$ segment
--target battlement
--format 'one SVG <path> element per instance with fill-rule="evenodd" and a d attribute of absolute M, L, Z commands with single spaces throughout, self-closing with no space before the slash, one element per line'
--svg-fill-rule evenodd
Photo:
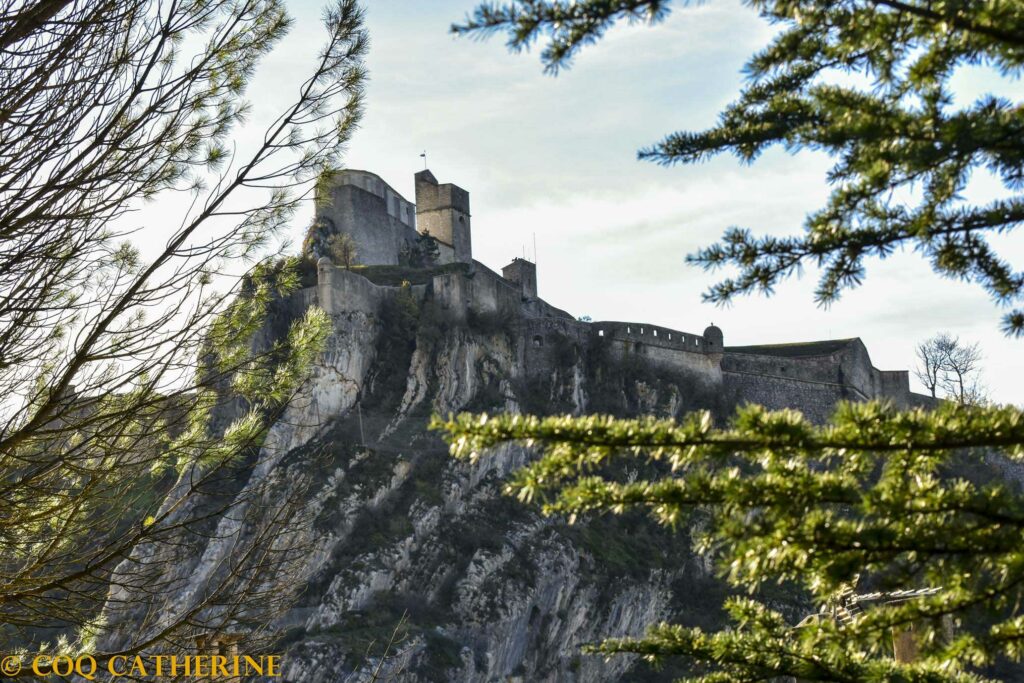
<path fill-rule="evenodd" d="M 708 353 L 718 351 L 705 337 L 669 328 L 644 323 L 611 321 L 598 321 L 591 323 L 592 334 L 607 339 L 639 344 L 641 352 L 645 346 L 694 353 Z"/>

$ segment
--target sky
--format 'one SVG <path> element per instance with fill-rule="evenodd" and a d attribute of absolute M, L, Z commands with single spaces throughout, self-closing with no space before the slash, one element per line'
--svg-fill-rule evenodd
<path fill-rule="evenodd" d="M 715 0 L 675 9 L 667 21 L 655 27 L 621 26 L 578 55 L 571 69 L 554 77 L 544 74 L 537 52 L 512 54 L 499 34 L 484 41 L 452 37 L 447 28 L 472 8 L 472 0 L 372 0 L 366 11 L 371 42 L 365 116 L 344 160 L 347 167 L 372 171 L 413 201 L 413 174 L 423 167 L 422 151 L 438 181 L 454 183 L 470 191 L 474 258 L 497 270 L 516 256 L 537 256 L 540 296 L 579 317 L 646 322 L 699 334 L 712 321 L 724 330 L 726 346 L 861 337 L 879 369 L 912 369 L 915 344 L 941 331 L 981 345 L 985 358 L 984 379 L 995 401 L 1024 404 L 1024 341 L 1007 340 L 998 329 L 1001 312 L 978 285 L 939 278 L 919 255 L 910 252 L 868 262 L 866 282 L 824 311 L 813 303 L 814 269 L 779 286 L 773 297 L 747 296 L 724 308 L 701 302 L 701 294 L 722 275 L 687 266 L 684 256 L 717 240 L 729 226 L 749 227 L 757 234 L 797 234 L 807 213 L 821 207 L 828 195 L 829 158 L 819 153 L 771 150 L 749 166 L 727 155 L 700 165 L 666 168 L 637 160 L 636 151 L 677 130 L 700 130 L 713 125 L 720 110 L 738 96 L 744 62 L 770 39 L 774 29 L 736 0 Z M 280 109 L 308 71 L 323 34 L 316 0 L 291 0 L 287 6 L 297 20 L 292 32 L 266 61 L 249 90 L 256 120 Z M 977 67 L 959 71 L 954 82 L 958 101 L 967 102 L 989 91 L 1024 100 L 1024 87 Z M 1006 195 L 997 182 L 980 174 L 969 189 L 971 200 Z M 1024 265 L 1024 244 L 1005 235 L 994 244 L 1018 268 Z M 313 213 L 310 205 L 300 215 L 290 236 L 297 245 Z"/>

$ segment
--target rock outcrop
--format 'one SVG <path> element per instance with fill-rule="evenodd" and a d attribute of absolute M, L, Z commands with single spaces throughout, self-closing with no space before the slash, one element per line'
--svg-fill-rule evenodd
<path fill-rule="evenodd" d="M 606 637 L 641 634 L 648 625 L 664 619 L 711 627 L 722 624 L 720 606 L 727 589 L 693 550 L 687 530 L 667 531 L 642 517 L 598 518 L 571 526 L 502 495 L 502 480 L 531 456 L 522 448 L 508 445 L 475 465 L 453 461 L 438 435 L 427 430 L 428 417 L 462 410 L 676 416 L 703 407 L 723 419 L 742 399 L 742 383 L 729 384 L 731 375 L 750 381 L 761 364 L 787 376 L 781 384 L 757 384 L 760 397 L 822 412 L 841 396 L 827 374 L 828 360 L 811 353 L 816 385 L 799 393 L 785 389 L 800 371 L 799 354 L 742 350 L 733 362 L 717 328 L 700 336 L 615 323 L 583 323 L 523 292 L 479 264 L 452 264 L 425 271 L 382 265 L 346 272 L 321 258 L 313 285 L 278 303 L 256 345 L 268 343 L 309 306 L 318 305 L 330 314 L 334 330 L 303 391 L 273 426 L 258 457 L 238 468 L 230 492 L 262 491 L 243 516 L 234 513 L 216 521 L 216 532 L 175 564 L 180 586 L 171 602 L 181 611 L 198 602 L 234 550 L 230 539 L 275 510 L 274 500 L 300 499 L 303 513 L 288 529 L 287 547 L 296 548 L 280 586 L 265 577 L 265 591 L 295 596 L 288 610 L 274 617 L 286 680 L 302 683 L 361 680 L 378 665 L 393 632 L 403 635 L 381 664 L 382 680 L 482 683 L 493 681 L 567 682 L 670 679 L 627 657 L 610 659 L 580 654 L 580 646 Z M 867 369 L 854 381 L 874 382 L 869 360 L 846 343 L 824 349 L 841 368 L 847 355 Z M 775 605 L 798 615 L 807 607 L 782 598 Z"/>

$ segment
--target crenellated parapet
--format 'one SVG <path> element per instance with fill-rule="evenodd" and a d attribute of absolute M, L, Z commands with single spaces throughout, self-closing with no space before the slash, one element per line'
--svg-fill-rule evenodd
<path fill-rule="evenodd" d="M 721 353 L 721 338 L 710 340 L 704 336 L 646 323 L 611 321 L 596 321 L 591 323 L 592 334 L 607 339 L 639 346 L 641 351 L 646 347 L 700 354 Z"/>
<path fill-rule="evenodd" d="M 633 357 L 670 369 L 683 372 L 695 377 L 707 385 L 718 386 L 722 383 L 721 365 L 721 337 L 710 339 L 704 336 L 646 323 L 614 321 L 598 321 L 589 323 L 591 338 L 597 342 L 605 344 L 612 353 L 622 359 Z"/>

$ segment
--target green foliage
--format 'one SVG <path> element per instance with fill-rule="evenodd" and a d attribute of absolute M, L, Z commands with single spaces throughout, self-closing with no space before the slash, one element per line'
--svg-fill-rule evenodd
<path fill-rule="evenodd" d="M 428 231 L 418 234 L 416 241 L 403 243 L 399 251 L 399 264 L 406 267 L 418 269 L 428 269 L 436 267 L 440 258 L 440 251 L 438 242 Z"/>
<path fill-rule="evenodd" d="M 596 561 L 592 571 L 612 579 L 623 577 L 644 580 L 655 569 L 677 569 L 676 563 L 691 553 L 690 540 L 686 534 L 676 534 L 651 524 L 639 514 L 632 513 L 616 517 L 601 516 L 590 519 L 586 523 L 559 527 L 559 531 L 572 541 L 574 546 L 590 555 Z M 605 586 L 614 586 L 616 582 L 602 581 Z"/>
<path fill-rule="evenodd" d="M 747 0 L 762 16 L 779 28 L 769 45 L 751 58 L 746 67 L 748 82 L 737 102 L 724 109 L 715 127 L 703 132 L 676 132 L 640 153 L 640 158 L 663 164 L 694 163 L 727 151 L 750 163 L 771 145 L 824 151 L 838 160 L 828 176 L 835 186 L 825 207 L 807 216 L 804 235 L 792 237 L 755 237 L 747 229 L 731 228 L 720 243 L 691 254 L 688 261 L 708 269 L 735 265 L 739 274 L 714 285 L 704 297 L 718 304 L 752 291 L 771 292 L 776 283 L 810 263 L 823 268 L 815 297 L 824 306 L 864 279 L 866 256 L 884 258 L 903 246 L 920 252 L 940 275 L 979 283 L 1000 306 L 1019 306 L 1024 298 L 1024 275 L 993 250 L 988 237 L 1018 228 L 1024 220 L 1024 200 L 1018 193 L 1024 179 L 1022 104 L 990 93 L 962 106 L 956 104 L 950 81 L 962 66 L 984 64 L 1011 78 L 1020 77 L 1024 63 L 1024 5 L 1018 2 L 844 0 L 837 2 L 774 0 Z M 461 34 L 507 30 L 512 49 L 523 49 L 544 34 L 550 40 L 540 55 L 551 72 L 566 64 L 580 47 L 598 40 L 609 26 L 622 19 L 657 21 L 667 14 L 669 2 L 661 0 L 541 0 L 482 5 L 453 32 Z M 975 205 L 962 198 L 969 181 L 982 168 L 1002 181 L 1006 196 Z M 1003 330 L 1012 335 L 1024 334 L 1024 308 L 1017 307 L 1002 317 Z"/>
<path fill-rule="evenodd" d="M 60 639 L 62 650 L 93 651 L 100 640 L 130 654 L 157 644 L 194 642 L 194 634 L 219 631 L 231 614 L 269 625 L 289 598 L 288 562 L 304 555 L 290 541 L 281 553 L 283 533 L 301 515 L 291 496 L 305 484 L 268 495 L 270 484 L 233 476 L 261 444 L 267 430 L 299 388 L 327 334 L 328 319 L 315 309 L 279 334 L 262 334 L 284 319 L 281 303 L 301 282 L 291 259 L 269 263 L 264 258 L 321 173 L 336 165 L 362 110 L 363 59 L 368 43 L 356 0 L 333 0 L 325 10 L 323 42 L 308 70 L 296 73 L 303 85 L 274 112 L 266 130 L 243 132 L 254 143 L 246 153 L 229 154 L 233 135 L 252 109 L 242 95 L 260 62 L 286 34 L 292 23 L 281 0 L 164 3 L 112 0 L 103 2 L 16 3 L 5 7 L 0 32 L 0 97 L 5 103 L 0 125 L 6 160 L 0 171 L 5 198 L 0 207 L 0 392 L 5 396 L 0 437 L 0 615 L 6 643 L 35 647 Z M 213 524 L 225 514 L 236 523 L 229 568 L 185 600 L 167 581 L 172 565 L 216 535 Z M 170 232 L 138 222 L 138 209 L 162 195 L 161 223 L 176 226 Z M 253 648 L 267 634 L 249 630 L 242 645 Z M 268 591 L 272 575 L 284 589 Z"/>
<path fill-rule="evenodd" d="M 568 65 L 579 48 L 598 41 L 607 29 L 617 21 L 624 18 L 631 22 L 644 21 L 655 24 L 667 15 L 669 2 L 665 0 L 594 0 L 576 1 L 556 0 L 548 2 L 483 3 L 460 25 L 453 25 L 450 30 L 457 35 L 471 34 L 479 31 L 492 32 L 500 28 L 507 28 L 509 33 L 508 47 L 517 51 L 529 47 L 541 33 L 547 33 L 551 41 L 540 54 L 547 71 L 554 74 Z"/>
<path fill-rule="evenodd" d="M 462 647 L 459 642 L 435 628 L 424 632 L 424 637 L 427 644 L 428 657 L 425 670 L 421 673 L 430 674 L 436 680 L 443 679 L 445 672 L 449 669 L 461 666 L 461 660 L 460 655 Z"/>
<path fill-rule="evenodd" d="M 644 510 L 660 523 L 675 528 L 697 509 L 710 513 L 710 523 L 696 539 L 700 550 L 711 554 L 732 586 L 753 591 L 768 583 L 794 582 L 823 604 L 857 578 L 882 587 L 938 586 L 935 595 L 869 610 L 845 626 L 827 619 L 796 630 L 777 613 L 750 601 L 731 601 L 728 606 L 738 628 L 718 633 L 667 625 L 657 627 L 643 640 L 610 641 L 596 648 L 603 653 L 638 652 L 652 658 L 684 654 L 718 671 L 699 681 L 760 680 L 766 671 L 808 680 L 939 681 L 980 680 L 964 672 L 1002 657 L 1019 660 L 1024 644 L 1024 622 L 1014 607 L 1024 598 L 1024 551 L 1018 542 L 1024 529 L 1024 496 L 1000 482 L 970 481 L 950 474 L 951 465 L 970 448 L 974 458 L 1024 459 L 1024 411 L 1009 407 L 969 407 L 946 404 L 932 411 L 901 412 L 884 403 L 841 404 L 829 426 L 814 426 L 794 411 L 769 412 L 755 405 L 741 409 L 727 428 L 717 428 L 709 413 L 694 413 L 681 420 L 464 415 L 431 425 L 448 433 L 453 456 L 474 460 L 498 444 L 514 440 L 541 449 L 542 456 L 514 474 L 505 490 L 524 502 L 540 501 L 544 514 L 567 515 L 571 521 L 594 512 Z M 899 665 L 883 656 L 891 629 L 913 622 L 925 652 L 915 665 Z M 936 624 L 945 614 L 963 619 L 964 628 L 951 642 L 944 642 Z M 653 464 L 670 467 L 670 476 L 615 476 Z"/>
<path fill-rule="evenodd" d="M 365 389 L 360 398 L 362 408 L 384 414 L 394 414 L 405 390 L 411 358 L 415 350 L 420 311 L 419 303 L 407 282 L 392 295 L 384 299 L 379 311 L 380 329 L 374 361 L 364 382 Z"/>
<path fill-rule="evenodd" d="M 707 672 L 698 681 L 760 681 L 779 676 L 835 681 L 980 681 L 969 669 L 1005 657 L 1018 662 L 1024 652 L 1024 618 L 1021 614 L 1024 556 L 1018 547 L 1024 521 L 1024 497 L 1004 484 L 961 479 L 951 474 L 964 460 L 1019 462 L 1024 456 L 1024 421 L 1018 408 L 941 406 L 933 412 L 903 412 L 875 403 L 840 406 L 831 425 L 816 428 L 794 412 L 745 408 L 723 429 L 705 412 L 682 420 L 462 416 L 434 426 L 449 431 L 454 455 L 472 458 L 502 441 L 515 440 L 543 448 L 543 456 L 514 475 L 507 490 L 525 501 L 540 500 L 549 515 L 644 509 L 665 525 L 676 526 L 694 509 L 708 510 L 712 522 L 700 542 L 735 587 L 752 590 L 770 581 L 797 582 L 823 604 L 857 579 L 892 587 L 937 586 L 935 594 L 869 610 L 846 624 L 825 618 L 796 629 L 779 614 L 748 599 L 728 602 L 736 628 L 712 633 L 665 623 L 642 639 L 609 641 L 593 649 L 604 654 L 635 652 L 653 660 L 672 654 L 686 654 Z M 739 272 L 712 287 L 704 298 L 720 304 L 755 290 L 770 294 L 778 282 L 810 263 L 823 270 L 814 297 L 825 306 L 865 277 L 865 261 L 907 246 L 923 254 L 939 275 L 980 283 L 998 305 L 1012 308 L 1001 320 L 1007 334 L 1024 335 L 1024 276 L 992 248 L 990 236 L 1017 229 L 1024 219 L 1021 103 L 989 94 L 962 105 L 955 102 L 950 83 L 960 67 L 982 64 L 1014 79 L 1024 68 L 1024 4 L 1017 2 L 854 0 L 748 0 L 777 29 L 770 44 L 750 59 L 743 93 L 709 131 L 674 133 L 639 156 L 665 165 L 698 162 L 727 151 L 750 163 L 771 145 L 825 151 L 837 160 L 829 176 L 835 187 L 825 207 L 807 216 L 801 237 L 758 237 L 739 227 L 726 232 L 723 241 L 690 255 L 689 262 L 710 269 L 733 265 Z M 660 0 L 524 0 L 482 4 L 454 33 L 478 35 L 505 29 L 515 51 L 546 37 L 541 59 L 553 73 L 619 20 L 659 22 L 670 4 Z M 923 655 L 911 665 L 883 657 L 893 630 L 912 624 Z M 1005 195 L 984 205 L 964 200 L 969 179 L 982 168 L 1002 181 Z M 638 480 L 609 477 L 609 463 L 667 462 L 673 474 Z M 948 614 L 963 619 L 961 632 L 950 641 L 939 637 L 936 622 Z"/>

